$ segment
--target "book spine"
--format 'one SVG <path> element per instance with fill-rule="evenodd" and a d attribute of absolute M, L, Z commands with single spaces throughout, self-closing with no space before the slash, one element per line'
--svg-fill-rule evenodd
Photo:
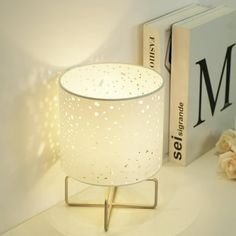
<path fill-rule="evenodd" d="M 144 25 L 143 32 L 143 65 L 148 68 L 152 69 L 162 74 L 163 77 L 162 69 L 166 69 L 164 67 L 165 60 L 164 49 L 165 48 L 164 43 L 162 30 L 156 27 L 153 27 L 149 25 Z M 168 152 L 169 144 L 168 146 L 169 134 L 169 97 L 167 99 L 166 96 L 169 96 L 168 87 L 169 78 L 163 78 L 165 82 L 165 105 L 164 112 L 165 114 L 163 134 L 163 162 L 166 162 L 168 159 Z"/>
<path fill-rule="evenodd" d="M 143 65 L 148 68 L 153 69 L 157 71 L 160 71 L 160 37 L 159 30 L 148 25 L 144 25 L 143 30 Z"/>
<path fill-rule="evenodd" d="M 188 30 L 182 28 L 177 26 L 172 26 L 172 53 L 171 76 L 171 85 L 170 118 L 170 127 L 169 150 L 169 156 L 170 160 L 178 163 L 182 165 L 187 165 L 188 162 L 187 157 L 187 130 L 188 114 L 189 110 L 188 105 L 188 95 L 189 65 L 189 39 L 190 41 Z"/>

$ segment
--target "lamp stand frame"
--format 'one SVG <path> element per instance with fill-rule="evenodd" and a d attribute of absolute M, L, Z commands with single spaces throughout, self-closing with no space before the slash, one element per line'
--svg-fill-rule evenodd
<path fill-rule="evenodd" d="M 113 208 L 123 208 L 144 209 L 155 209 L 157 205 L 158 201 L 158 180 L 155 178 L 151 178 L 144 181 L 150 181 L 154 183 L 154 201 L 152 205 L 146 205 L 126 204 L 122 204 L 115 202 L 115 199 L 118 187 L 116 186 L 109 187 L 107 195 L 105 199 L 104 204 L 100 203 L 74 203 L 69 201 L 69 179 L 72 177 L 66 176 L 65 179 L 65 202 L 68 206 L 77 207 L 104 207 L 104 229 L 106 233 L 108 230 L 111 214 Z"/>

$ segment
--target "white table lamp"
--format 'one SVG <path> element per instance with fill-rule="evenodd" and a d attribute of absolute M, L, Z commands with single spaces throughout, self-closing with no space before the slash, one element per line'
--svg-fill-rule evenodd
<path fill-rule="evenodd" d="M 133 205 L 118 204 L 113 202 L 117 186 L 132 184 L 145 180 L 148 180 L 160 169 L 162 161 L 163 123 L 163 80 L 160 75 L 152 70 L 139 66 L 124 64 L 95 64 L 78 67 L 74 67 L 66 71 L 60 78 L 60 109 L 61 131 L 61 148 L 62 164 L 64 169 L 68 176 L 66 179 L 66 201 L 68 205 L 76 205 L 81 206 L 81 204 L 70 203 L 68 199 L 68 178 L 71 177 L 82 182 L 93 185 L 112 186 L 111 197 L 113 200 L 106 199 L 105 204 L 105 230 L 107 231 L 110 213 L 112 206 L 129 207 Z M 156 206 L 157 190 L 157 179 L 151 179 L 155 184 L 155 194 L 154 205 L 150 206 L 141 206 L 142 208 L 152 208 Z M 84 204 L 87 206 L 104 206 L 104 204 Z M 133 206 L 136 208 L 140 206 Z"/>

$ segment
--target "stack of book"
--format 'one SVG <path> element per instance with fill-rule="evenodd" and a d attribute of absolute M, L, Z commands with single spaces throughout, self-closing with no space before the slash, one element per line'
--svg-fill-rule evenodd
<path fill-rule="evenodd" d="M 143 65 L 157 71 L 163 76 L 165 83 L 165 100 L 164 149 L 164 156 L 169 156 L 169 159 L 184 165 L 191 163 L 195 159 L 213 147 L 220 135 L 225 129 L 234 127 L 234 120 L 236 113 L 236 14 L 236 10 L 230 7 L 222 6 L 211 8 L 199 5 L 192 5 L 167 14 L 144 24 L 143 33 Z"/>

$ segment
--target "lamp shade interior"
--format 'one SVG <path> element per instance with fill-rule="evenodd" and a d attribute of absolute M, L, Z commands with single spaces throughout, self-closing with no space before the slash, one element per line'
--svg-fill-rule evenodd
<path fill-rule="evenodd" d="M 61 155 L 63 168 L 68 175 L 82 182 L 98 185 L 113 186 L 124 185 L 138 182 L 146 179 L 152 176 L 159 170 L 162 161 L 163 107 L 163 78 L 157 73 L 144 67 L 124 64 L 96 64 L 92 65 L 71 68 L 61 75 L 60 82 L 60 92 L 59 96 L 60 104 L 61 138 Z"/>

